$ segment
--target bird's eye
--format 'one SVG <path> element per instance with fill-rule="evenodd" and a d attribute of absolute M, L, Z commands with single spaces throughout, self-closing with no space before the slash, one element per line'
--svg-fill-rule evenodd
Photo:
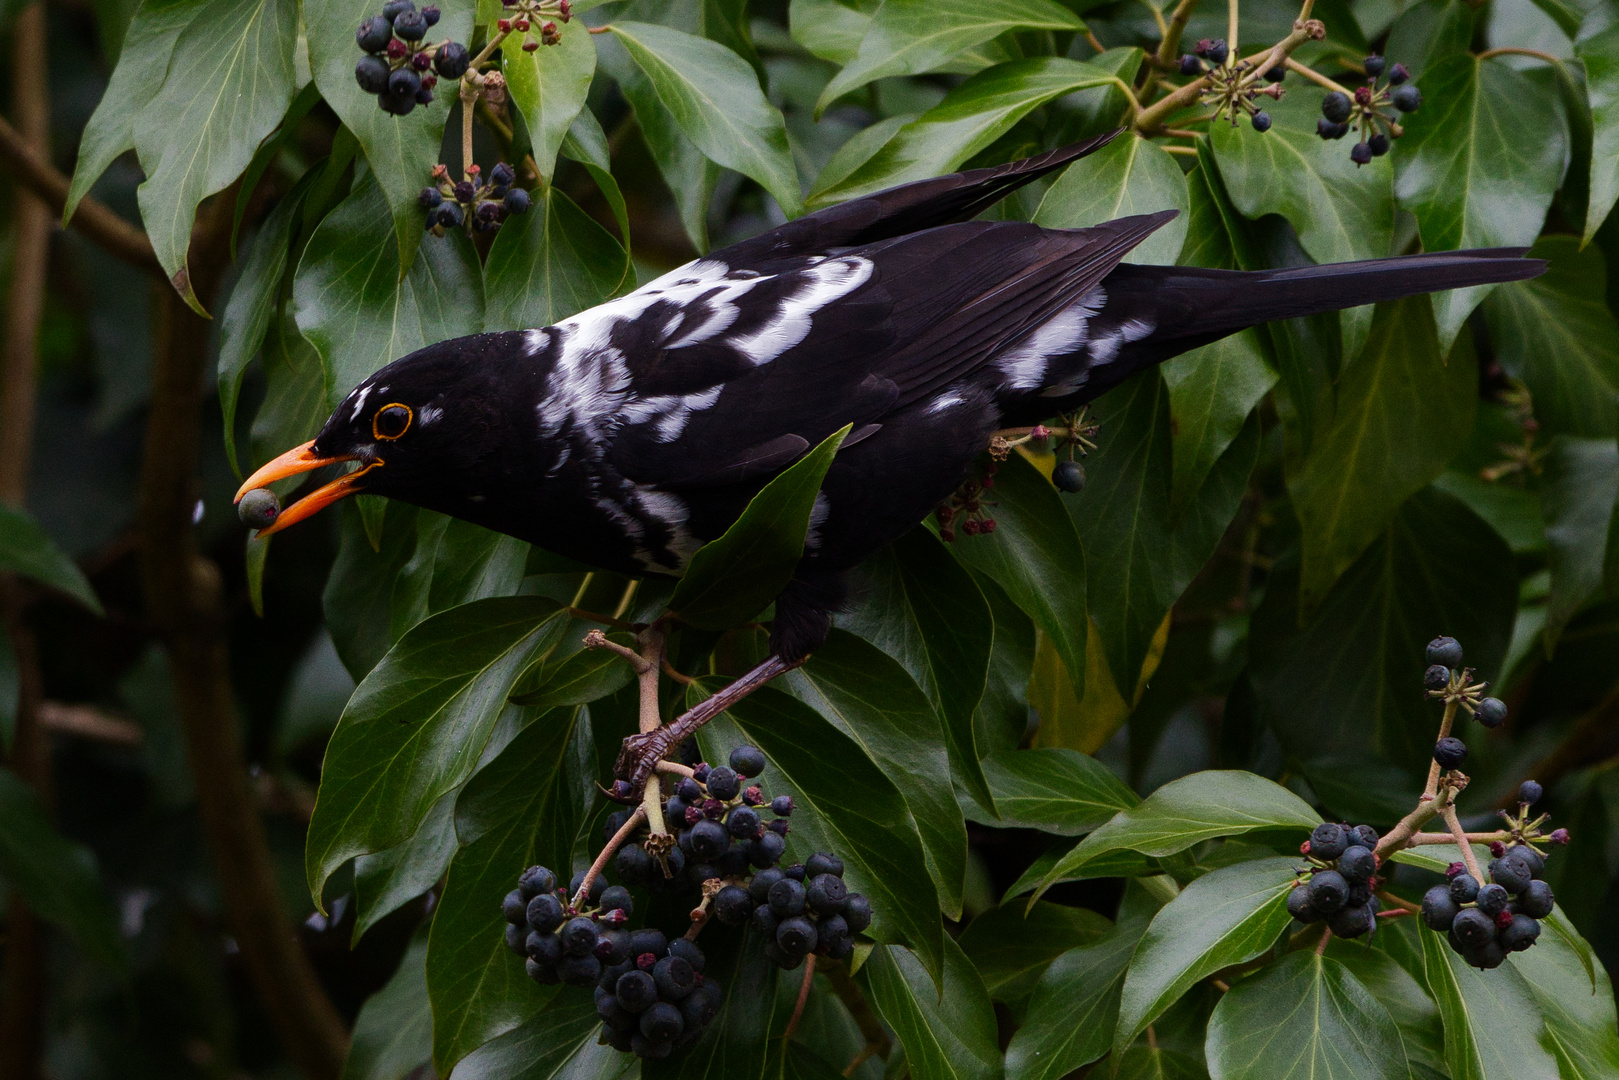
<path fill-rule="evenodd" d="M 413 415 L 410 407 L 395 403 L 382 407 L 375 415 L 373 421 L 373 432 L 375 437 L 382 440 L 394 440 L 400 438 L 408 429 L 412 421 Z"/>

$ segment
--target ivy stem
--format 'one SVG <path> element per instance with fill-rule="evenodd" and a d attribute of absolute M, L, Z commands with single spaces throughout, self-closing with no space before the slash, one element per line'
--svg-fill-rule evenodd
<path fill-rule="evenodd" d="M 1457 710 L 1457 700 L 1447 700 L 1445 706 L 1436 743 L 1449 736 Z M 1428 779 L 1424 791 L 1424 798 L 1431 798 L 1437 793 L 1441 770 L 1440 764 L 1436 760 L 1431 763 Z"/>
<path fill-rule="evenodd" d="M 806 957 L 802 981 L 792 1015 L 782 1037 L 784 1041 L 789 1041 L 795 1032 L 804 1012 L 813 980 L 816 963 L 816 955 L 812 953 Z"/>
<path fill-rule="evenodd" d="M 1440 812 L 1454 797 L 1453 789 L 1447 788 L 1436 797 L 1426 794 L 1421 797 L 1417 806 L 1381 839 L 1374 851 L 1380 864 L 1386 861 L 1393 853 L 1410 845 L 1410 841 L 1420 828 Z"/>
<path fill-rule="evenodd" d="M 1139 113 L 1134 120 L 1135 129 L 1142 134 L 1156 134 L 1164 119 L 1179 109 L 1187 107 L 1195 103 L 1210 84 L 1209 78 L 1205 76 L 1183 85 Z M 1292 32 L 1274 47 L 1254 54 L 1243 62 L 1253 65 L 1263 58 L 1265 63 L 1253 69 L 1256 76 L 1282 62 L 1300 45 L 1309 40 L 1317 40 L 1324 36 L 1325 28 L 1317 21 L 1302 18 L 1295 22 Z"/>
<path fill-rule="evenodd" d="M 592 886 L 604 869 L 608 862 L 646 819 L 644 807 L 638 807 L 607 843 L 587 871 L 580 887 L 572 898 L 569 906 L 575 911 L 580 910 Z"/>
<path fill-rule="evenodd" d="M 1378 898 L 1393 908 L 1411 914 L 1420 913 L 1420 906 L 1406 900 L 1385 889 L 1377 892 Z"/>
<path fill-rule="evenodd" d="M 1319 957 L 1324 954 L 1333 935 L 1329 927 L 1323 925 L 1323 932 L 1315 947 L 1315 955 Z"/>
<path fill-rule="evenodd" d="M 1489 49 L 1476 55 L 1476 59 L 1480 61 L 1503 55 L 1520 55 L 1535 58 L 1556 65 L 1564 63 L 1562 59 L 1546 52 L 1529 48 L 1507 46 Z"/>
<path fill-rule="evenodd" d="M 637 637 L 640 653 L 637 669 L 640 702 L 639 727 L 642 734 L 650 733 L 660 727 L 659 692 L 660 663 L 663 659 L 665 636 L 661 626 L 655 623 L 640 631 Z M 667 835 L 667 829 L 662 810 L 662 784 L 658 774 L 654 774 L 648 778 L 643 790 L 642 807 L 653 835 Z"/>
<path fill-rule="evenodd" d="M 626 660 L 639 675 L 644 674 L 647 669 L 653 665 L 639 653 L 634 650 L 609 640 L 599 629 L 593 629 L 586 634 L 583 640 L 583 648 L 590 650 L 604 650 L 615 654 Z"/>
<path fill-rule="evenodd" d="M 1286 61 L 1286 68 L 1330 90 L 1338 91 L 1352 98 L 1353 91 L 1300 62 L 1289 57 Z"/>
<path fill-rule="evenodd" d="M 1408 839 L 1406 846 L 1411 847 L 1427 845 L 1446 844 L 1454 842 L 1454 836 L 1448 832 L 1416 832 Z M 1505 829 L 1491 832 L 1471 832 L 1464 834 L 1470 843 L 1489 845 L 1495 842 L 1507 842 L 1514 839 L 1513 833 Z"/>
<path fill-rule="evenodd" d="M 463 80 L 461 84 L 463 179 L 471 182 L 473 175 L 471 171 L 473 164 L 473 125 L 477 102 L 482 91 L 468 80 Z"/>
<path fill-rule="evenodd" d="M 1453 803 L 1448 803 L 1439 810 L 1442 817 L 1450 829 L 1451 834 L 1460 850 L 1469 872 L 1477 882 L 1483 883 L 1485 879 L 1479 867 L 1466 833 L 1462 828 Z"/>
<path fill-rule="evenodd" d="M 1238 46 L 1239 14 L 1239 0 L 1228 0 L 1228 57 L 1233 66 L 1235 65 Z"/>
<path fill-rule="evenodd" d="M 694 777 L 695 771 L 691 768 L 681 763 L 664 760 L 657 763 L 657 772 L 684 777 Z"/>

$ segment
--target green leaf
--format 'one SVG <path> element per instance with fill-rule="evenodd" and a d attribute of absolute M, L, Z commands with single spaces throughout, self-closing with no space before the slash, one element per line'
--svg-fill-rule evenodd
<path fill-rule="evenodd" d="M 634 678 L 633 668 L 621 657 L 607 650 L 582 650 L 569 655 L 561 661 L 527 673 L 510 698 L 514 704 L 544 708 L 584 704 L 615 693 Z M 626 633 L 612 636 L 618 644 L 633 648 L 633 641 Z"/>
<path fill-rule="evenodd" d="M 962 814 L 957 804 L 940 720 L 926 696 L 899 663 L 859 637 L 836 628 L 805 665 L 783 677 L 784 688 L 817 711 L 852 740 L 861 745 L 868 757 L 891 777 L 904 798 L 923 841 L 929 869 L 938 888 L 942 912 L 949 918 L 960 919 L 966 867 L 967 836 Z"/>
<path fill-rule="evenodd" d="M 1497 359 L 1508 373 L 1524 381 L 1531 392 L 1535 418 L 1546 435 L 1563 434 L 1611 438 L 1619 424 L 1619 324 L 1607 303 L 1606 260 L 1596 247 L 1581 251 L 1575 237 L 1550 236 L 1538 242 L 1530 254 L 1550 261 L 1546 274 L 1533 280 L 1502 285 L 1482 305 Z"/>
<path fill-rule="evenodd" d="M 905 802 L 894 782 L 866 756 L 862 748 L 806 705 L 770 687 L 755 692 L 705 727 L 698 737 L 707 760 L 723 761 L 731 748 L 746 743 L 758 746 L 770 760 L 771 792 L 791 794 L 803 812 L 795 815 L 787 844 L 791 857 L 801 860 L 816 851 L 836 852 L 845 862 L 849 888 L 870 898 L 875 918 L 867 935 L 878 942 L 903 943 L 917 951 L 934 977 L 942 979 L 943 939 L 937 890 L 928 871 L 923 845 Z M 688 708 L 699 699 L 688 693 Z"/>
<path fill-rule="evenodd" d="M 1146 926 L 1139 922 L 1114 927 L 1094 943 L 1073 948 L 1059 956 L 1043 973 L 1033 991 L 1025 1024 L 1014 1034 L 1006 1052 L 1006 1080 L 1056 1080 L 1098 1059 L 1108 1051 L 1128 967 Z"/>
<path fill-rule="evenodd" d="M 1117 1071 L 1112 1080 L 1207 1080 L 1208 1073 L 1201 1062 L 1186 1054 L 1141 1041 L 1131 1047 L 1119 1058 Z"/>
<path fill-rule="evenodd" d="M 1020 1003 L 1029 995 L 1052 962 L 1068 950 L 1095 943 L 1114 929 L 1110 921 L 1088 909 L 1037 901 L 1031 908 L 1022 904 L 998 906 L 975 916 L 957 941 L 978 972 L 990 997 L 1010 1004 Z"/>
<path fill-rule="evenodd" d="M 459 231 L 433 240 L 402 276 L 398 247 L 388 233 L 388 199 L 373 177 L 367 179 L 320 223 L 306 247 L 293 281 L 293 309 L 298 328 L 319 353 L 327 371 L 328 410 L 334 409 L 355 385 L 384 365 L 426 345 L 479 332 L 484 327 L 484 305 L 475 251 Z M 346 30 L 352 53 L 353 27 Z M 381 115 L 373 100 L 368 106 Z"/>
<path fill-rule="evenodd" d="M 1190 204 L 1185 173 L 1170 154 L 1155 143 L 1127 132 L 1101 149 L 1069 165 L 1046 192 L 1033 219 L 1036 224 L 1050 228 L 1078 228 L 1098 225 L 1120 217 L 1176 209 L 1181 215 L 1158 230 L 1125 256 L 1124 262 L 1148 264 L 1173 264 L 1179 255 L 1187 233 Z"/>
<path fill-rule="evenodd" d="M 405 1080 L 418 1068 L 430 1062 L 432 1018 L 428 997 L 425 965 L 428 945 L 425 926 L 411 942 L 392 978 L 378 991 L 365 1001 L 354 1024 L 349 1051 L 340 1080 Z"/>
<path fill-rule="evenodd" d="M 860 969 L 859 976 L 879 1014 L 903 1044 L 907 1066 L 916 1080 L 998 1080 L 1002 1069 L 992 1002 L 975 968 L 952 939 L 944 938 L 943 981 L 937 986 L 923 962 L 912 951 L 896 946 L 878 947 Z"/>
<path fill-rule="evenodd" d="M 900 663 L 928 696 L 943 723 L 952 772 L 979 803 L 992 811 L 995 805 L 985 778 L 974 731 L 973 714 L 984 694 L 995 630 L 990 608 L 969 572 L 953 559 L 935 535 L 925 528 L 916 528 L 868 559 L 852 610 L 838 617 L 838 624 L 877 646 Z"/>
<path fill-rule="evenodd" d="M 1100 857 L 1123 849 L 1160 857 L 1177 853 L 1205 840 L 1240 835 L 1259 829 L 1314 829 L 1321 817 L 1289 790 L 1253 773 L 1232 770 L 1199 772 L 1164 785 L 1137 806 L 1122 811 L 1060 860 L 1041 884 L 1041 891 Z"/>
<path fill-rule="evenodd" d="M 622 238 L 627 262 L 629 258 L 630 238 L 628 212 L 621 189 L 610 170 L 609 149 L 606 136 L 595 116 L 586 108 L 579 113 L 562 145 L 562 155 L 578 162 L 586 168 L 612 210 Z"/>
<path fill-rule="evenodd" d="M 354 866 L 354 884 L 356 915 L 352 939 L 355 944 L 374 925 L 409 902 L 424 895 L 441 879 L 458 847 L 454 827 L 455 789 L 441 796 L 412 835 L 404 842 L 382 851 L 357 857 Z M 425 1048 L 417 1064 L 427 1060 L 428 1054 Z"/>
<path fill-rule="evenodd" d="M 73 597 L 95 614 L 101 615 L 103 610 L 88 580 L 76 564 L 50 540 L 44 531 L 26 511 L 0 503 L 0 570 L 15 572 Z"/>
<path fill-rule="evenodd" d="M 813 509 L 824 477 L 851 425 L 846 425 L 767 483 L 722 536 L 700 548 L 692 557 L 669 602 L 669 608 L 686 624 L 705 630 L 725 630 L 753 618 L 787 586 L 802 555 Z"/>
<path fill-rule="evenodd" d="M 518 1027 L 476 1049 L 458 1063 L 450 1080 L 614 1080 L 635 1075 L 633 1063 L 627 1067 L 627 1056 L 598 1041 L 601 1025 L 592 997 L 584 993 L 558 992 L 538 1013 Z"/>
<path fill-rule="evenodd" d="M 1611 436 L 1601 439 L 1556 438 L 1546 459 L 1540 492 L 1545 518 L 1551 584 L 1543 636 L 1548 656 L 1556 644 L 1565 626 L 1591 597 L 1603 587 L 1604 560 L 1610 543 L 1609 528 L 1619 501 L 1619 443 Z"/>
<path fill-rule="evenodd" d="M 329 743 L 306 846 L 306 868 L 311 894 L 319 904 L 326 878 L 351 857 L 390 849 L 412 835 L 438 799 L 470 776 L 517 676 L 554 645 L 568 621 L 558 616 L 556 602 L 535 596 L 486 599 L 443 612 L 410 630 L 358 687 Z"/>
<path fill-rule="evenodd" d="M 0 875 L 8 886 L 22 896 L 34 913 L 65 931 L 86 956 L 122 975 L 128 971 L 128 960 L 118 932 L 119 921 L 115 909 L 103 892 L 95 856 L 88 848 L 57 833 L 34 791 L 11 771 L 0 768 Z"/>
<path fill-rule="evenodd" d="M 505 54 L 504 71 L 511 99 L 522 114 L 532 145 L 532 154 L 539 174 L 548 182 L 553 179 L 555 160 L 572 123 L 584 107 L 596 66 L 594 37 L 581 22 L 562 31 L 560 44 L 529 51 L 511 50 Z"/>
<path fill-rule="evenodd" d="M 1452 467 L 1437 478 L 1432 487 L 1459 500 L 1486 522 L 1507 542 L 1514 555 L 1544 554 L 1547 545 L 1540 501 L 1535 491 L 1516 486 L 1509 481 L 1488 481 L 1472 473 Z"/>
<path fill-rule="evenodd" d="M 1592 1080 L 1619 1075 L 1619 1018 L 1616 1013 L 1611 981 L 1591 947 L 1559 910 L 1541 922 L 1544 930 L 1534 949 L 1512 955 L 1511 964 L 1521 973 L 1545 1020 L 1544 1044 L 1548 1042 L 1559 1063 L 1562 1076 L 1575 1080 Z"/>
<path fill-rule="evenodd" d="M 802 973 L 784 973 L 763 955 L 761 937 L 751 925 L 741 933 L 731 933 L 721 942 L 703 941 L 707 962 L 703 975 L 719 979 L 723 996 L 720 1012 L 702 1038 L 689 1050 L 659 1062 L 643 1062 L 641 1075 L 647 1080 L 707 1080 L 720 1077 L 762 1078 L 766 1075 L 769 1038 L 778 1006 L 777 980 L 790 980 L 796 988 Z"/>
<path fill-rule="evenodd" d="M 1444 1073 L 1443 1034 L 1438 1008 L 1421 983 L 1387 950 L 1392 937 L 1401 949 L 1415 956 L 1420 966 L 1420 944 L 1416 936 L 1427 931 L 1414 920 L 1403 920 L 1399 923 L 1381 923 L 1376 932 L 1376 947 L 1371 947 L 1359 940 L 1335 938 L 1329 942 L 1326 955 L 1347 969 L 1389 1014 L 1398 1030 L 1403 1055 L 1414 1066 Z"/>
<path fill-rule="evenodd" d="M 855 58 L 829 82 L 816 105 L 816 118 L 838 98 L 874 80 L 891 76 L 918 74 L 936 68 L 965 51 L 1011 30 L 1079 30 L 1084 25 L 1067 9 L 1049 0 L 883 0 L 861 41 Z"/>
<path fill-rule="evenodd" d="M 433 1063 L 443 1077 L 466 1055 L 533 1017 L 553 993 L 527 977 L 523 960 L 505 947 L 501 901 L 525 867 L 540 863 L 566 877 L 570 867 L 570 852 L 582 816 L 568 765 L 575 739 L 579 710 L 565 708 L 536 717 L 466 785 L 456 804 L 455 831 L 461 845 L 452 860 L 431 932 L 427 962 L 428 989 L 433 1008 Z"/>
<path fill-rule="evenodd" d="M 207 0 L 146 0 L 135 13 L 105 92 L 85 127 L 63 213 L 63 223 L 70 221 L 80 201 L 121 154 L 135 147 L 135 123 L 163 88 L 175 43 L 181 31 L 194 19 Z"/>
<path fill-rule="evenodd" d="M 612 235 L 554 185 L 545 197 L 537 200 L 528 213 L 504 223 L 496 236 L 484 269 L 486 302 L 485 331 L 528 329 L 553 325 L 574 314 L 607 301 L 633 271 L 627 254 Z"/>
<path fill-rule="evenodd" d="M 1235 983 L 1216 1007 L 1209 1021 L 1207 1053 L 1212 1080 L 1240 1077 L 1256 1080 L 1360 1080 L 1367 1078 L 1402 1080 L 1411 1074 L 1394 1021 L 1375 996 L 1337 961 L 1304 949 Z"/>
<path fill-rule="evenodd" d="M 658 97 L 683 132 L 711 161 L 754 178 L 772 195 L 789 218 L 802 213 L 802 198 L 781 113 L 765 99 L 753 68 L 737 54 L 719 43 L 651 23 L 616 21 L 609 25 L 651 83 Z"/>
<path fill-rule="evenodd" d="M 1114 1052 L 1121 1053 L 1139 1034 L 1195 983 L 1220 969 L 1250 960 L 1270 948 L 1291 920 L 1285 909 L 1286 894 L 1294 878 L 1299 859 L 1282 857 L 1245 862 L 1215 870 L 1193 881 L 1158 912 L 1136 950 L 1125 981 L 1113 1043 Z"/>
<path fill-rule="evenodd" d="M 1077 697 L 1083 694 L 1087 627 L 1085 554 L 1058 492 L 1040 471 L 1020 454 L 1014 454 L 997 470 L 995 487 L 997 531 L 986 536 L 960 537 L 950 546 L 957 559 L 993 580 L 1022 611 L 1029 615 L 1054 644 L 1066 668 Z"/>
<path fill-rule="evenodd" d="M 994 796 L 996 807 L 1006 825 L 1035 828 L 1060 835 L 1080 835 L 1092 831 L 1119 812 L 1138 805 L 1141 799 L 1096 759 L 1067 748 L 1034 748 L 1001 753 L 983 762 Z"/>
<path fill-rule="evenodd" d="M 1338 582 L 1314 614 L 1301 621 L 1297 597 L 1297 564 L 1278 566 L 1250 628 L 1251 677 L 1261 719 L 1277 733 L 1286 752 L 1302 761 L 1364 757 L 1369 742 L 1385 759 L 1407 770 L 1412 779 L 1427 772 L 1439 706 L 1420 697 L 1424 644 L 1437 633 L 1451 633 L 1465 644 L 1468 663 L 1493 682 L 1506 650 L 1518 605 L 1517 572 L 1510 550 L 1488 526 L 1451 497 L 1430 489 L 1406 502 L 1388 529 Z"/>
<path fill-rule="evenodd" d="M 709 211 L 722 170 L 683 134 L 674 116 L 662 103 L 649 78 L 620 49 L 604 48 L 599 54 L 599 61 L 613 76 L 634 112 L 637 124 L 650 153 L 672 195 L 682 224 L 695 249 L 705 254 L 709 248 L 707 225 Z"/>
<path fill-rule="evenodd" d="M 323 592 L 322 607 L 336 650 L 349 673 L 357 682 L 373 669 L 389 649 L 390 601 L 396 579 L 411 558 L 416 541 L 417 508 L 390 500 L 386 502 L 381 542 L 374 548 L 365 534 L 358 510 L 350 505 L 340 506 L 339 549 Z"/>
<path fill-rule="evenodd" d="M 999 138 L 1035 108 L 1058 97 L 1081 89 L 1114 85 L 1114 75 L 1088 64 L 1059 57 L 1045 57 L 1000 64 L 973 76 L 949 92 L 940 103 L 900 129 L 874 154 L 829 188 L 819 188 L 809 197 L 811 205 L 828 205 L 909 181 L 927 178 L 951 172 Z"/>
<path fill-rule="evenodd" d="M 1378 307 L 1366 348 L 1338 381 L 1335 414 L 1317 433 L 1308 457 L 1287 485 L 1303 529 L 1302 608 L 1307 613 L 1324 599 L 1335 581 L 1385 531 L 1402 503 L 1433 480 L 1472 434 L 1477 398 L 1476 363 L 1469 339 L 1463 339 L 1447 358 L 1437 342 L 1427 300 L 1416 297 Z"/>
<path fill-rule="evenodd" d="M 1619 26 L 1614 26 L 1575 45 L 1575 53 L 1584 64 L 1593 131 L 1588 198 L 1582 243 L 1589 244 L 1619 199 Z"/>
<path fill-rule="evenodd" d="M 431 168 L 438 160 L 445 124 L 456 96 L 448 83 L 432 104 L 415 108 L 409 115 L 400 118 L 381 111 L 377 98 L 362 91 L 355 82 L 354 67 L 359 55 L 355 43 L 355 27 L 376 13 L 374 0 L 323 0 L 303 7 L 312 76 L 324 99 L 362 147 L 371 173 L 381 190 L 381 221 L 391 220 L 397 240 L 390 262 L 375 264 L 376 277 L 384 279 L 390 266 L 394 277 L 374 282 L 374 289 L 385 289 L 412 267 L 418 245 L 423 242 L 424 217 L 416 198 L 429 181 Z M 472 34 L 472 5 L 445 5 L 441 20 L 432 30 L 428 40 L 470 42 Z M 388 226 L 372 224 L 365 238 L 369 245 L 383 245 Z M 474 332 L 479 328 L 475 321 L 472 329 L 443 334 L 433 340 Z M 440 244 L 429 237 L 430 249 Z"/>
<path fill-rule="evenodd" d="M 419 511 L 416 517 L 417 544 L 409 560 L 394 579 L 390 600 L 389 641 L 393 643 L 428 616 L 476 600 L 516 594 L 523 578 L 530 548 L 527 543 L 468 522 L 429 511 Z"/>
<path fill-rule="evenodd" d="M 789 7 L 789 25 L 792 39 L 816 56 L 842 66 L 853 61 L 873 19 L 864 8 L 876 8 L 876 4 L 847 4 L 837 0 L 791 0 Z"/>
<path fill-rule="evenodd" d="M 1250 414 L 1279 379 L 1265 358 L 1257 331 L 1249 329 L 1171 359 L 1160 367 L 1168 392 L 1173 465 L 1171 491 L 1171 510 L 1178 515 L 1188 507 L 1230 445 L 1243 430 Z"/>
<path fill-rule="evenodd" d="M 1512 962 L 1492 971 L 1478 971 L 1468 966 L 1448 945 L 1440 934 L 1422 933 L 1421 938 L 1425 978 L 1429 990 L 1438 1005 L 1444 1025 L 1445 1059 L 1453 1080 L 1520 1080 L 1524 1077 L 1558 1076 L 1558 1068 L 1552 1054 L 1539 1043 L 1543 1022 L 1528 984 Z"/>
<path fill-rule="evenodd" d="M 1562 176 L 1567 148 L 1566 124 L 1550 82 L 1515 70 L 1500 59 L 1479 60 L 1469 55 L 1452 55 L 1419 72 L 1416 81 L 1425 99 L 1421 109 L 1404 117 L 1405 133 L 1395 158 L 1396 192 L 1401 206 L 1415 216 L 1427 251 L 1513 246 L 1526 247 L 1535 241 Z M 1435 293 L 1431 299 L 1441 346 L 1447 351 L 1468 316 L 1492 286 Z"/>
<path fill-rule="evenodd" d="M 186 259 L 197 205 L 207 196 L 224 189 L 247 168 L 259 143 L 278 126 L 294 94 L 294 54 L 297 37 L 298 5 L 292 0 L 206 0 L 175 38 L 164 86 L 134 119 L 133 140 L 146 178 L 137 191 L 143 222 L 158 260 L 183 298 L 200 314 L 205 314 L 192 289 Z"/>

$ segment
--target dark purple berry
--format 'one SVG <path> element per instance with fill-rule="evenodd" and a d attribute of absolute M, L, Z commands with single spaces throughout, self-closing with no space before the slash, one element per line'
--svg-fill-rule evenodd
<path fill-rule="evenodd" d="M 432 27 L 438 23 L 441 17 L 441 12 L 439 8 L 435 6 L 424 6 L 420 12 L 428 27 Z"/>
<path fill-rule="evenodd" d="M 1336 871 L 1328 870 L 1315 873 L 1306 887 L 1309 892 L 1309 901 L 1312 908 L 1321 914 L 1329 916 L 1343 908 L 1347 900 L 1349 885 L 1345 878 Z"/>
<path fill-rule="evenodd" d="M 356 42 L 366 53 L 381 53 L 386 49 L 392 36 L 392 29 L 388 20 L 381 16 L 375 16 L 362 23 L 356 33 Z"/>
<path fill-rule="evenodd" d="M 426 20 L 420 12 L 408 11 L 400 13 L 393 21 L 393 32 L 400 39 L 411 42 L 419 41 L 426 36 L 428 25 Z"/>
<path fill-rule="evenodd" d="M 1359 142 L 1352 147 L 1350 156 L 1352 161 L 1358 165 L 1364 165 L 1369 163 L 1372 159 L 1372 153 L 1369 145 L 1365 142 Z"/>
<path fill-rule="evenodd" d="M 1415 86 L 1408 83 L 1396 88 L 1392 95 L 1392 102 L 1397 110 L 1403 113 L 1409 113 L 1419 110 L 1423 100 L 1421 93 Z"/>
<path fill-rule="evenodd" d="M 1338 824 L 1327 822 L 1315 827 L 1310 837 L 1308 853 L 1311 857 L 1325 861 L 1335 860 L 1347 850 L 1349 843 L 1348 831 Z"/>
<path fill-rule="evenodd" d="M 387 62 L 378 56 L 366 55 L 356 63 L 355 72 L 356 82 L 365 93 L 376 95 L 387 91 L 390 71 Z"/>
<path fill-rule="evenodd" d="M 1086 482 L 1086 475 L 1084 469 L 1077 461 L 1065 460 L 1057 463 L 1053 468 L 1052 477 L 1053 486 L 1066 493 L 1076 493 L 1082 490 Z"/>
<path fill-rule="evenodd" d="M 408 68 L 400 68 L 391 72 L 387 81 L 387 90 L 389 95 L 397 97 L 413 97 L 421 88 L 421 80 L 418 74 Z"/>
<path fill-rule="evenodd" d="M 1347 95 L 1339 91 L 1334 91 L 1327 94 L 1323 100 L 1321 108 L 1322 114 L 1326 119 L 1335 123 L 1341 123 L 1347 121 L 1351 113 L 1351 102 Z"/>
<path fill-rule="evenodd" d="M 1185 76 L 1197 76 L 1202 74 L 1203 67 L 1201 61 L 1195 56 L 1191 54 L 1183 54 L 1179 61 L 1179 72 Z"/>
<path fill-rule="evenodd" d="M 505 210 L 511 214 L 521 214 L 530 210 L 531 200 L 529 193 L 524 189 L 514 187 L 507 191 L 503 199 Z M 709 791 L 714 791 L 711 783 Z M 722 796 L 728 798 L 735 796 Z"/>
<path fill-rule="evenodd" d="M 1553 891 L 1547 882 L 1535 880 L 1518 896 L 1518 907 L 1520 912 L 1533 918 L 1540 919 L 1550 915 L 1555 905 Z"/>
<path fill-rule="evenodd" d="M 1410 77 L 1410 71 L 1401 63 L 1397 63 L 1389 70 L 1388 80 L 1391 85 L 1398 86 L 1408 81 Z"/>
<path fill-rule="evenodd" d="M 794 803 L 790 795 L 779 795 L 772 800 L 770 806 L 773 813 L 779 817 L 786 817 L 791 815 L 794 809 Z"/>
<path fill-rule="evenodd" d="M 1465 909 L 1457 915 L 1450 930 L 1465 947 L 1476 947 L 1493 940 L 1496 930 L 1493 919 L 1476 909 Z"/>
<path fill-rule="evenodd" d="M 1374 135 L 1368 140 L 1368 144 L 1371 154 L 1376 157 L 1385 155 L 1388 151 L 1390 143 L 1388 138 L 1385 134 L 1379 133 Z"/>
<path fill-rule="evenodd" d="M 1499 699 L 1491 697 L 1486 697 L 1481 700 L 1476 707 L 1474 713 L 1475 719 L 1484 726 L 1492 729 L 1500 726 L 1508 718 L 1508 708 L 1504 702 Z"/>
<path fill-rule="evenodd" d="M 1466 759 L 1468 752 L 1466 745 L 1459 739 L 1453 736 L 1447 736 L 1436 744 L 1433 753 L 1433 760 L 1439 764 L 1443 769 L 1454 769 L 1459 767 Z"/>
<path fill-rule="evenodd" d="M 1445 885 L 1435 885 L 1424 894 L 1421 905 L 1421 916 L 1425 924 L 1431 929 L 1437 932 L 1444 932 L 1448 931 L 1461 908 L 1451 895 L 1450 889 Z"/>
<path fill-rule="evenodd" d="M 1251 119 L 1251 123 L 1254 130 L 1262 133 L 1268 131 L 1272 125 L 1271 117 L 1265 111 L 1261 110 L 1254 113 Z"/>
<path fill-rule="evenodd" d="M 1303 886 L 1297 886 L 1290 890 L 1286 904 L 1287 910 L 1292 917 L 1303 923 L 1310 923 L 1318 921 L 1323 917 L 1310 905 L 1309 890 Z"/>
<path fill-rule="evenodd" d="M 1384 69 L 1386 61 L 1384 57 L 1377 55 L 1373 55 L 1365 58 L 1364 63 L 1365 72 L 1369 77 L 1376 78 L 1381 75 Z"/>
<path fill-rule="evenodd" d="M 449 79 L 459 79 L 466 71 L 470 63 L 470 56 L 465 46 L 453 41 L 440 45 L 434 57 L 434 67 L 440 76 Z"/>
<path fill-rule="evenodd" d="M 1424 673 L 1423 680 L 1425 689 L 1433 691 L 1440 691 L 1447 688 L 1450 678 L 1450 669 L 1442 665 L 1435 664 L 1427 667 Z"/>

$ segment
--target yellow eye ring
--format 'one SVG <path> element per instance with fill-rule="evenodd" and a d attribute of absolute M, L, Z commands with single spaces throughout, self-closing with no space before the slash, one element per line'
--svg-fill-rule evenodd
<path fill-rule="evenodd" d="M 377 440 L 391 441 L 400 438 L 408 431 L 413 420 L 413 413 L 409 406 L 399 403 L 389 403 L 378 410 L 373 418 L 373 435 Z M 399 423 L 400 414 L 403 414 L 403 423 Z M 398 430 L 393 430 L 396 424 Z"/>

